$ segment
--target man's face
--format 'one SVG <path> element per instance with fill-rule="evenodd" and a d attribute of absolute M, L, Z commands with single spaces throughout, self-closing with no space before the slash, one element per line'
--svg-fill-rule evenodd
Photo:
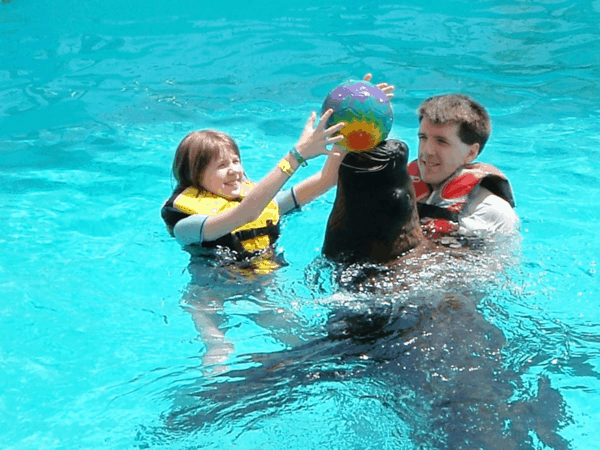
<path fill-rule="evenodd" d="M 479 148 L 479 143 L 468 145 L 461 141 L 458 135 L 459 125 L 454 123 L 436 124 L 431 123 L 427 118 L 423 118 L 420 124 L 419 133 L 419 147 L 418 164 L 422 180 L 436 188 L 454 173 L 460 167 L 473 161 L 477 155 Z"/>

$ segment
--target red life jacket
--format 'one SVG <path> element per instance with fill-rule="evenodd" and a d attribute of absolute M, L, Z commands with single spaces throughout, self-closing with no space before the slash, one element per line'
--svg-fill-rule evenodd
<path fill-rule="evenodd" d="M 459 230 L 458 218 L 467 201 L 469 195 L 476 186 L 480 185 L 505 200 L 513 207 L 515 206 L 514 197 L 508 179 L 497 169 L 492 165 L 481 163 L 476 163 L 464 166 L 446 180 L 437 192 L 437 196 L 431 204 L 425 203 L 432 193 L 431 186 L 421 180 L 419 168 L 416 160 L 408 164 L 408 172 L 411 177 L 415 191 L 419 212 L 425 235 L 432 240 Z"/>

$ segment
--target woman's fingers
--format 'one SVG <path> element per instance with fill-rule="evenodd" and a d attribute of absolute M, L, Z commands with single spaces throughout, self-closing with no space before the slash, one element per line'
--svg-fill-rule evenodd
<path fill-rule="evenodd" d="M 339 136 L 327 137 L 326 140 L 326 145 L 330 144 L 334 144 L 343 140 L 345 136 L 341 135 L 337 135 Z"/>
<path fill-rule="evenodd" d="M 334 155 L 342 158 L 346 156 L 349 152 L 347 150 L 340 146 L 336 144 L 334 144 L 331 149 L 329 153 L 330 155 Z"/>
<path fill-rule="evenodd" d="M 340 130 L 345 126 L 345 122 L 340 122 L 326 129 L 325 128 L 327 122 L 330 117 L 333 113 L 333 109 L 328 109 L 322 116 L 318 125 L 317 124 L 317 129 L 328 135 L 330 135 Z"/>
<path fill-rule="evenodd" d="M 339 123 L 334 125 L 324 130 L 324 133 L 330 136 L 335 133 L 343 129 L 346 124 L 345 122 L 341 122 Z"/>
<path fill-rule="evenodd" d="M 381 83 L 377 84 L 377 87 L 383 91 L 386 95 L 386 97 L 390 98 L 390 99 L 394 97 L 394 95 L 392 92 L 395 88 L 395 86 L 389 84 L 384 82 L 385 83 Z M 364 81 L 370 82 L 372 78 L 372 74 L 368 72 L 363 78 Z"/>
<path fill-rule="evenodd" d="M 316 112 L 312 111 L 310 116 L 305 126 L 304 131 L 311 130 L 315 127 L 314 126 L 316 119 Z"/>
<path fill-rule="evenodd" d="M 312 113 L 307 123 L 304 131 L 296 147 L 301 151 L 309 150 L 305 157 L 313 157 L 312 152 L 317 152 L 316 154 L 327 152 L 326 145 L 334 144 L 344 139 L 343 135 L 331 136 L 340 131 L 346 124 L 343 122 L 338 123 L 326 129 L 325 128 L 327 122 L 333 113 L 333 109 L 328 109 L 321 117 L 315 128 L 316 112 Z"/>
<path fill-rule="evenodd" d="M 320 132 L 324 134 L 325 140 L 325 145 L 332 144 L 340 141 L 345 137 L 341 135 L 337 136 L 331 136 L 343 129 L 346 124 L 345 122 L 340 122 L 326 129 L 321 129 Z M 333 110 L 329 109 L 322 117 L 320 124 L 319 122 L 320 127 L 324 128 L 329 117 L 333 114 Z"/>
<path fill-rule="evenodd" d="M 318 124 L 316 128 L 319 129 L 323 130 L 328 120 L 333 113 L 334 112 L 333 109 L 328 109 L 321 117 Z"/>
<path fill-rule="evenodd" d="M 394 96 L 393 92 L 396 86 L 390 85 L 387 83 L 380 83 L 376 86 L 380 89 L 385 93 L 388 98 L 393 98 Z"/>

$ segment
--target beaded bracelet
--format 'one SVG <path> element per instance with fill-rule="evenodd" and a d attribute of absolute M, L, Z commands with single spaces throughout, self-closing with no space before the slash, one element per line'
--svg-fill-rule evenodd
<path fill-rule="evenodd" d="M 289 151 L 295 157 L 299 164 L 303 166 L 307 166 L 308 163 L 307 162 L 301 155 L 295 147 L 291 147 L 293 148 Z"/>
<path fill-rule="evenodd" d="M 294 171 L 291 166 L 289 162 L 284 158 L 279 161 L 278 166 L 282 171 L 284 173 L 288 175 L 289 176 L 293 175 Z"/>

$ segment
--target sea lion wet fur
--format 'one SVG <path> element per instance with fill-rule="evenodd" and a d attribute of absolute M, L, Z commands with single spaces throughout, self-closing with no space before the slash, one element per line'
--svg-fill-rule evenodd
<path fill-rule="evenodd" d="M 337 195 L 327 225 L 323 249 L 323 253 L 327 258 L 341 262 L 370 261 L 380 263 L 386 263 L 417 247 L 424 241 L 419 222 L 414 189 L 407 171 L 408 147 L 404 143 L 397 140 L 387 140 L 369 152 L 349 153 L 344 159 L 339 171 Z"/>

